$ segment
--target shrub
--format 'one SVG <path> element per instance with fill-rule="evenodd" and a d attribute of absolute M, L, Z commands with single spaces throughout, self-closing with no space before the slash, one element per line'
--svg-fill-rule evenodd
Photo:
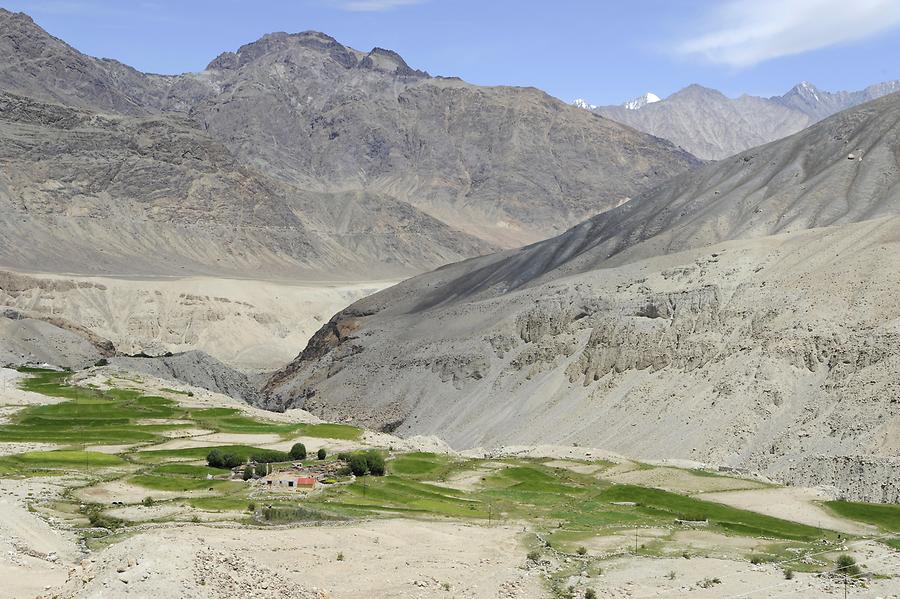
<path fill-rule="evenodd" d="M 101 358 L 93 365 L 96 367 L 100 367 L 107 366 L 109 363 L 107 359 L 105 358 Z"/>
<path fill-rule="evenodd" d="M 376 451 L 372 450 L 365 454 L 365 458 L 369 473 L 375 476 L 384 476 L 385 472 L 385 461 L 383 456 Z"/>
<path fill-rule="evenodd" d="M 267 463 L 257 463 L 255 467 L 255 474 L 260 477 L 263 477 L 267 475 Z"/>
<path fill-rule="evenodd" d="M 593 588 L 589 588 L 585 590 L 584 595 L 584 599 L 596 599 L 597 595 L 594 589 Z"/>
<path fill-rule="evenodd" d="M 188 391 L 187 394 L 188 397 L 194 397 L 194 393 L 192 391 Z"/>
<path fill-rule="evenodd" d="M 151 496 L 146 496 L 142 502 L 142 503 L 145 507 L 149 507 L 153 506 L 155 502 Z"/>
<path fill-rule="evenodd" d="M 222 467 L 227 469 L 231 469 L 236 467 L 240 465 L 244 462 L 240 457 L 234 454 L 229 454 L 222 455 Z"/>
<path fill-rule="evenodd" d="M 349 461 L 349 466 L 352 474 L 356 476 L 364 476 L 368 471 L 368 463 L 366 457 L 360 454 L 353 454 Z"/>
<path fill-rule="evenodd" d="M 256 505 L 254 502 L 250 502 L 249 504 L 248 502 L 247 510 L 250 512 L 255 512 L 256 510 Z"/>
<path fill-rule="evenodd" d="M 451 589 L 451 584 L 448 582 L 442 582 L 441 585 L 442 590 L 449 592 Z"/>
<path fill-rule="evenodd" d="M 794 571 L 790 568 L 785 568 L 783 574 L 784 572 L 784 577 L 786 580 L 790 580 L 794 578 Z"/>
<path fill-rule="evenodd" d="M 325 449 L 324 448 L 320 448 L 317 452 L 317 459 L 319 460 L 323 460 L 327 457 L 327 453 Z"/>
<path fill-rule="evenodd" d="M 248 465 L 244 468 L 242 477 L 244 481 L 248 481 L 253 478 L 254 474 L 254 468 Z"/>
<path fill-rule="evenodd" d="M 289 453 L 291 459 L 296 460 L 302 460 L 306 459 L 307 455 L 307 451 L 305 445 L 302 443 L 295 443 L 292 447 Z"/>
<path fill-rule="evenodd" d="M 352 456 L 352 454 L 348 452 L 340 452 L 337 456 L 338 459 L 345 462 L 349 462 Z"/>
<path fill-rule="evenodd" d="M 344 561 L 344 556 L 343 552 L 339 552 L 337 555 L 337 561 Z"/>
<path fill-rule="evenodd" d="M 578 555 L 583 556 L 587 554 L 587 550 L 586 547 L 582 546 L 580 546 L 577 550 Z"/>
<path fill-rule="evenodd" d="M 721 580 L 718 578 L 706 578 L 697 584 L 702 588 L 706 589 L 716 585 L 721 584 Z"/>
<path fill-rule="evenodd" d="M 207 455 L 207 463 L 209 467 L 214 468 L 224 468 L 223 456 L 221 452 L 216 449 L 212 449 Z"/>
<path fill-rule="evenodd" d="M 98 509 L 92 509 L 87 515 L 91 526 L 95 528 L 103 528 L 111 530 L 118 528 L 122 525 L 122 521 L 102 514 Z"/>
<path fill-rule="evenodd" d="M 527 556 L 526 556 L 529 561 L 533 562 L 537 562 L 540 558 L 541 555 L 539 551 L 535 550 L 532 550 L 528 552 Z"/>
<path fill-rule="evenodd" d="M 837 567 L 836 572 L 841 575 L 854 577 L 859 575 L 861 571 L 855 559 L 851 556 L 847 554 L 841 554 L 838 558 L 836 562 Z"/>
<path fill-rule="evenodd" d="M 666 576 L 669 580 L 674 580 L 676 577 L 676 573 L 673 569 L 671 572 L 670 570 Z"/>

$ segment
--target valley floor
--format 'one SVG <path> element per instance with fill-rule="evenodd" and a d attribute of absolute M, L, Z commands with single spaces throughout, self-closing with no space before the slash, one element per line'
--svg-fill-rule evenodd
<path fill-rule="evenodd" d="M 818 597 L 844 593 L 843 578 L 834 574 L 836 559 L 845 553 L 854 557 L 862 569 L 849 578 L 849 597 L 900 597 L 900 507 L 839 502 L 820 490 L 780 487 L 760 478 L 689 469 L 673 463 L 643 463 L 595 449 L 576 447 L 510 447 L 454 453 L 435 438 L 403 439 L 319 421 L 300 409 L 277 415 L 210 392 L 104 367 L 73 374 L 0 369 L 0 553 L 1 597 L 89 598 L 132 597 L 466 598 L 507 599 L 607 597 L 612 598 L 689 597 Z M 285 451 L 302 441 L 311 455 L 295 463 L 311 468 L 347 459 L 336 454 L 377 451 L 387 459 L 387 476 L 337 475 L 309 493 L 273 493 L 258 480 L 243 481 L 205 463 L 210 448 L 246 456 Z M 320 447 L 327 451 L 324 461 L 313 456 Z"/>

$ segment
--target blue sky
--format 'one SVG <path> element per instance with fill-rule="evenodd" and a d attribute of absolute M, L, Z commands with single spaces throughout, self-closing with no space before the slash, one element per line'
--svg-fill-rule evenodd
<path fill-rule="evenodd" d="M 413 66 L 440 75 L 455 75 L 477 84 L 533 85 L 567 101 L 581 96 L 597 104 L 618 103 L 648 91 L 665 96 L 693 82 L 716 88 L 732 96 L 747 93 L 766 95 L 780 94 L 803 79 L 828 90 L 858 89 L 872 83 L 900 77 L 900 0 L 553 0 L 227 0 L 0 0 L 0 7 L 29 13 L 39 25 L 87 54 L 118 59 L 143 71 L 174 73 L 200 70 L 220 52 L 234 49 L 271 31 L 320 30 L 361 51 L 380 46 L 396 50 Z"/>

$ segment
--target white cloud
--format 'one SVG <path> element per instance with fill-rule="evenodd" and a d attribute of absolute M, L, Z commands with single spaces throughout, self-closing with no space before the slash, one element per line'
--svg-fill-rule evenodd
<path fill-rule="evenodd" d="M 736 67 L 748 67 L 768 60 L 868 38 L 900 25 L 900 0 L 727 0 L 716 7 L 709 15 L 703 32 L 680 42 L 676 47 L 677 52 L 684 55 L 702 58 L 711 62 Z"/>
<path fill-rule="evenodd" d="M 404 6 L 419 4 L 427 0 L 352 0 L 339 2 L 339 6 L 344 10 L 356 12 L 381 12 Z"/>

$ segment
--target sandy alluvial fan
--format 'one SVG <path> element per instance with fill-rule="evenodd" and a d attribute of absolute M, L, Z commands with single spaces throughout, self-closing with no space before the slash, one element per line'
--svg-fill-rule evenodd
<path fill-rule="evenodd" d="M 324 326 L 297 359 L 267 384 L 270 407 L 302 406 L 326 417 L 346 417 L 402 434 L 439 433 L 456 446 L 538 442 L 579 443 L 647 458 L 675 457 L 756 468 L 787 481 L 802 484 L 833 484 L 849 497 L 879 501 L 900 501 L 898 478 L 900 309 L 894 297 L 900 278 L 900 94 L 894 94 L 836 115 L 798 134 L 680 176 L 621 207 L 598 216 L 553 239 L 516 250 L 465 261 L 413 279 L 354 304 Z"/>

